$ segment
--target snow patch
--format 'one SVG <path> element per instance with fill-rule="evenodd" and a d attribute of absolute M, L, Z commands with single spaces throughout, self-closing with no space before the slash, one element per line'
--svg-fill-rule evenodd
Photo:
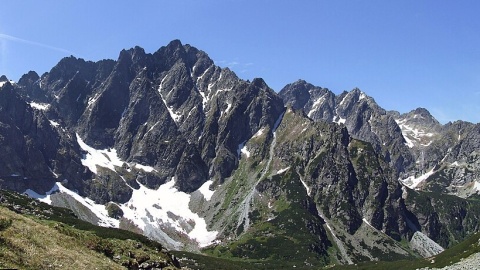
<path fill-rule="evenodd" d="M 98 150 L 88 145 L 82 140 L 78 134 L 76 134 L 78 143 L 82 150 L 86 151 L 87 153 L 81 160 L 82 164 L 90 169 L 93 173 L 97 174 L 97 166 L 109 169 L 116 172 L 116 167 L 121 167 L 127 163 L 119 158 L 115 149 L 110 149 Z M 158 171 L 154 167 L 140 164 L 136 163 L 129 163 L 127 166 L 142 170 L 149 173 Z"/>
<path fill-rule="evenodd" d="M 426 132 L 423 130 L 415 128 L 406 124 L 407 120 L 407 119 L 400 120 L 396 119 L 395 120 L 397 124 L 400 128 L 402 132 L 403 137 L 405 138 L 406 144 L 409 148 L 413 148 L 415 146 L 415 142 L 413 141 L 424 142 L 420 144 L 423 146 L 429 146 L 432 142 L 431 138 L 430 140 L 428 139 L 432 137 L 436 134 Z"/>
<path fill-rule="evenodd" d="M 480 182 L 476 181 L 474 183 L 473 189 L 477 191 L 480 191 Z"/>
<path fill-rule="evenodd" d="M 168 106 L 166 101 L 161 91 L 163 86 L 163 84 L 167 76 L 165 76 L 162 80 L 158 88 L 158 92 L 161 98 L 169 113 L 172 119 L 176 122 L 178 122 L 180 119 L 182 115 L 174 111 L 173 107 L 172 106 Z"/>
<path fill-rule="evenodd" d="M 3 81 L 1 82 L 0 83 L 0 87 L 3 87 L 5 83 L 6 85 L 7 81 Z M 15 81 L 11 80 L 9 80 L 9 83 L 13 85 L 15 84 Z"/>
<path fill-rule="evenodd" d="M 172 119 L 176 122 L 178 122 L 180 120 L 181 116 L 182 115 L 174 111 L 172 106 L 168 106 L 164 98 L 162 96 L 162 99 Z"/>
<path fill-rule="evenodd" d="M 249 158 L 251 154 L 249 150 L 248 150 L 246 146 L 245 146 L 241 148 L 241 153 L 242 153 L 248 157 L 246 158 Z"/>
<path fill-rule="evenodd" d="M 350 92 L 346 94 L 343 98 L 339 104 L 339 106 L 342 106 L 347 99 L 347 97 L 353 92 Z"/>
<path fill-rule="evenodd" d="M 125 163 L 120 160 L 115 149 L 110 149 L 98 150 L 93 148 L 89 146 L 85 143 L 83 141 L 77 133 L 76 135 L 77 141 L 82 150 L 86 151 L 87 153 L 81 161 L 83 165 L 89 168 L 93 173 L 97 174 L 97 166 L 104 167 L 116 172 L 115 166 L 120 167 Z"/>
<path fill-rule="evenodd" d="M 197 190 L 202 194 L 206 201 L 209 201 L 214 193 L 215 191 L 210 190 L 209 188 L 210 186 L 213 182 L 213 180 L 210 180 L 206 182 Z"/>
<path fill-rule="evenodd" d="M 285 172 L 290 169 L 290 166 L 279 170 L 278 170 L 276 174 L 281 174 Z"/>
<path fill-rule="evenodd" d="M 147 166 L 139 164 L 134 164 L 134 167 L 138 169 L 140 169 L 146 172 L 150 172 L 157 171 L 156 169 L 150 166 Z"/>
<path fill-rule="evenodd" d="M 43 103 L 30 102 L 29 105 L 33 108 L 39 110 L 45 111 L 49 109 L 50 105 L 51 104 Z"/>
<path fill-rule="evenodd" d="M 100 96 L 101 95 L 97 93 L 94 97 L 90 97 L 87 103 L 87 109 L 90 111 L 93 109 L 91 108 L 96 102 Z"/>
<path fill-rule="evenodd" d="M 337 115 L 336 117 L 335 115 L 334 122 L 340 125 L 341 124 L 345 124 L 346 120 L 347 119 L 340 117 L 342 116 Z"/>
<path fill-rule="evenodd" d="M 242 153 L 248 158 L 249 158 L 251 153 L 249 153 L 251 152 L 247 149 L 246 144 L 247 141 L 244 142 L 238 145 L 237 151 L 237 155 L 240 157 L 241 152 Z"/>
<path fill-rule="evenodd" d="M 265 128 L 262 128 L 258 130 L 252 137 L 253 138 L 259 137 L 259 136 L 263 135 L 263 134 L 265 130 Z"/>
<path fill-rule="evenodd" d="M 57 182 L 52 188 L 51 190 L 47 191 L 45 195 L 41 195 L 30 189 L 28 189 L 23 193 L 30 197 L 46 203 L 51 205 L 51 195 L 56 192 L 59 192 L 67 194 L 86 207 L 94 214 L 98 217 L 99 220 L 98 225 L 106 227 L 112 227 L 119 228 L 119 221 L 108 216 L 108 212 L 104 205 L 97 204 L 92 200 L 88 198 L 84 198 L 72 191 L 65 187 L 60 183 Z"/>
<path fill-rule="evenodd" d="M 407 134 L 402 134 L 406 142 L 405 145 L 406 145 L 410 148 L 413 148 L 414 146 L 414 142 L 413 144 L 412 140 L 410 140 L 408 136 L 405 135 Z"/>
<path fill-rule="evenodd" d="M 305 188 L 308 196 L 312 195 L 311 194 L 311 190 L 310 187 L 308 187 L 307 183 L 301 178 L 300 177 L 301 182 Z"/>
<path fill-rule="evenodd" d="M 49 120 L 50 124 L 54 127 L 58 127 L 60 124 L 59 123 L 52 120 Z"/>
<path fill-rule="evenodd" d="M 159 122 L 156 122 L 155 124 L 151 126 L 147 132 L 146 132 L 144 136 L 145 136 L 153 130 Z M 143 124 L 145 125 L 149 124 L 147 123 Z"/>
<path fill-rule="evenodd" d="M 406 186 L 402 186 L 402 197 L 404 200 L 407 199 L 408 191 Z"/>
<path fill-rule="evenodd" d="M 418 185 L 435 173 L 434 169 L 433 169 L 428 172 L 424 174 L 419 176 L 420 177 L 411 176 L 405 179 L 401 180 L 401 182 L 411 189 L 415 189 Z"/>
<path fill-rule="evenodd" d="M 88 198 L 84 198 L 72 191 L 65 187 L 60 183 L 56 183 L 59 191 L 63 193 L 66 193 L 85 206 L 96 215 L 99 219 L 98 225 L 106 227 L 112 227 L 119 228 L 119 221 L 115 219 L 108 216 L 108 212 L 103 204 L 97 204 L 92 200 Z"/>
<path fill-rule="evenodd" d="M 320 97 L 313 103 L 313 104 L 311 109 L 307 115 L 310 119 L 314 112 L 317 111 L 319 105 L 324 102 L 325 99 L 325 95 L 324 95 Z"/>
<path fill-rule="evenodd" d="M 206 106 L 208 102 L 208 98 L 203 91 L 199 91 L 200 96 L 201 94 L 202 99 L 202 103 L 203 111 L 205 111 Z M 210 84 L 208 88 L 210 89 Z"/>
<path fill-rule="evenodd" d="M 190 195 L 180 191 L 174 186 L 175 182 L 173 177 L 170 181 L 162 185 L 156 190 L 150 189 L 144 186 L 139 183 L 140 187 L 138 190 L 134 190 L 131 199 L 126 203 L 120 206 L 124 213 L 124 217 L 130 220 L 143 230 L 147 224 L 159 229 L 164 225 L 171 226 L 180 233 L 184 233 L 199 243 L 200 247 L 204 247 L 210 245 L 215 239 L 218 233 L 217 231 L 208 231 L 205 220 L 189 209 Z"/>
<path fill-rule="evenodd" d="M 230 110 L 232 106 L 232 103 L 231 103 L 227 101 L 226 104 L 227 102 L 227 107 L 224 113 L 227 114 Z"/>
<path fill-rule="evenodd" d="M 59 190 L 59 188 L 57 184 L 56 184 L 48 191 L 47 191 L 45 195 L 38 194 L 38 193 L 30 189 L 28 189 L 23 193 L 30 197 L 38 200 L 45 203 L 50 204 L 52 203 L 50 196 L 53 193 Z"/>
<path fill-rule="evenodd" d="M 364 218 L 362 219 L 364 223 L 368 225 L 370 227 L 377 231 L 379 230 L 377 229 L 370 224 L 366 218 Z"/>

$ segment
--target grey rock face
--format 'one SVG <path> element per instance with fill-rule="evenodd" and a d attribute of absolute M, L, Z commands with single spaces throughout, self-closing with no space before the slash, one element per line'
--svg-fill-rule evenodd
<path fill-rule="evenodd" d="M 401 177 L 404 183 L 411 187 L 428 191 L 432 191 L 456 195 L 462 197 L 467 197 L 478 192 L 480 186 L 477 182 L 480 176 L 478 148 L 480 140 L 478 125 L 466 122 L 460 121 L 443 125 L 433 118 L 427 110 L 420 108 L 402 115 L 398 114 L 392 114 L 399 125 L 410 149 L 416 160 L 415 167 L 410 170 L 405 172 Z"/>
<path fill-rule="evenodd" d="M 442 126 L 425 108 L 418 108 L 408 113 L 388 112 L 377 105 L 374 100 L 358 89 L 354 89 L 350 92 L 344 92 L 337 96 L 327 89 L 314 86 L 304 81 L 298 81 L 288 85 L 279 93 L 285 104 L 289 104 L 296 109 L 302 109 L 306 115 L 316 121 L 322 119 L 327 121 L 345 125 L 351 137 L 371 143 L 377 153 L 395 169 L 397 177 L 405 184 L 413 188 L 419 188 L 429 191 L 443 192 L 465 197 L 478 192 L 480 185 L 476 182 L 479 178 L 478 159 L 478 131 L 473 124 L 459 121 Z M 426 181 L 420 180 L 428 177 Z M 430 176 L 425 174 L 431 172 Z"/>
<path fill-rule="evenodd" d="M 337 96 L 327 89 L 314 86 L 303 81 L 298 81 L 284 87 L 279 94 L 283 99 L 285 104 L 291 104 L 295 108 L 301 109 L 311 118 L 316 121 L 321 119 L 339 124 L 344 124 L 353 138 L 363 140 L 371 143 L 377 152 L 381 153 L 384 159 L 392 165 L 398 173 L 408 170 L 413 164 L 414 158 L 406 145 L 400 129 L 392 116 L 376 104 L 375 100 L 356 88 L 350 92 L 344 92 Z"/>
<path fill-rule="evenodd" d="M 17 94 L 13 86 L 9 84 L 0 89 L 0 143 L 2 150 L 0 154 L 1 163 L 0 168 L 1 186 L 10 189 L 22 192 L 29 188 L 39 192 L 48 191 L 56 180 L 70 180 L 72 187 L 77 187 L 74 183 L 80 183 L 83 178 L 88 176 L 80 162 L 80 157 L 78 147 L 71 139 L 71 134 L 63 132 L 56 128 L 54 123 L 48 120 L 42 111 L 27 103 Z M 79 192 L 84 191 L 79 184 L 78 188 Z"/>

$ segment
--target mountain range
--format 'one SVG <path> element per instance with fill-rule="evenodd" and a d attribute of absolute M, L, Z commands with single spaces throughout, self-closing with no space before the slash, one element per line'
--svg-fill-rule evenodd
<path fill-rule="evenodd" d="M 229 259 L 248 259 L 252 261 L 276 261 L 308 267 L 358 263 L 364 261 L 407 259 L 433 256 L 480 230 L 478 223 L 480 212 L 480 124 L 458 121 L 442 125 L 423 107 L 404 114 L 383 109 L 373 99 L 359 89 L 337 95 L 327 89 L 300 80 L 287 85 L 277 94 L 260 77 L 247 82 L 227 68 L 217 67 L 205 52 L 175 40 L 152 54 L 139 47 L 121 51 L 117 60 L 87 61 L 72 56 L 63 59 L 48 72 L 40 75 L 31 70 L 14 83 L 3 75 L 0 79 L 0 187 L 26 194 L 53 205 L 69 208 L 83 220 L 104 226 L 120 228 L 143 234 L 171 249 L 192 251 Z"/>

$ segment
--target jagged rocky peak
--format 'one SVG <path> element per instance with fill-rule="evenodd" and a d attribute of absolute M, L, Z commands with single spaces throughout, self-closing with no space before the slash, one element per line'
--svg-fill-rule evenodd
<path fill-rule="evenodd" d="M 303 108 L 310 98 L 310 91 L 314 86 L 310 84 L 303 80 L 299 80 L 291 84 L 286 85 L 279 93 L 282 97 L 286 105 L 290 105 L 294 110 L 298 109 Z"/>
<path fill-rule="evenodd" d="M 438 130 L 441 126 L 441 125 L 430 113 L 427 109 L 423 108 L 418 108 L 416 109 L 411 111 L 407 113 L 399 115 L 394 115 L 394 117 L 398 123 L 399 122 L 405 123 L 412 126 L 421 126 L 434 130 Z"/>
<path fill-rule="evenodd" d="M 442 126 L 430 113 L 427 109 L 423 108 L 418 108 L 416 109 L 404 114 L 400 114 L 395 112 L 388 112 L 395 120 L 401 129 L 404 137 L 406 141 L 407 146 L 411 148 L 421 148 L 425 147 L 429 145 L 433 142 L 434 138 L 441 130 Z"/>
<path fill-rule="evenodd" d="M 0 87 L 2 87 L 6 84 L 13 84 L 14 82 L 10 80 L 4 75 L 3 74 L 0 78 Z"/>
<path fill-rule="evenodd" d="M 19 85 L 22 86 L 27 87 L 31 86 L 35 83 L 40 79 L 40 76 L 34 71 L 29 71 L 29 72 L 23 75 L 18 82 Z"/>
<path fill-rule="evenodd" d="M 303 109 L 309 118 L 318 121 L 322 119 L 327 121 L 345 125 L 353 138 L 360 139 L 372 143 L 375 149 L 380 153 L 400 172 L 412 164 L 413 158 L 409 152 L 402 135 L 400 129 L 392 117 L 371 98 L 359 89 L 356 88 L 349 92 L 345 91 L 337 96 L 326 88 L 316 87 L 303 81 L 299 81 L 288 85 L 279 93 L 285 104 L 296 104 L 299 109 Z"/>
<path fill-rule="evenodd" d="M 336 115 L 335 106 L 335 94 L 326 88 L 315 86 L 303 80 L 299 80 L 284 87 L 279 93 L 283 100 L 285 105 L 290 105 L 294 109 L 303 109 L 307 116 L 315 120 L 323 119 L 329 121 L 333 121 Z"/>
<path fill-rule="evenodd" d="M 180 61 L 187 65 L 191 67 L 192 59 L 188 59 L 188 55 L 187 50 L 194 48 L 188 45 L 183 46 L 180 40 L 173 40 L 166 46 L 161 47 L 160 49 L 153 54 L 156 59 L 156 62 L 160 64 L 163 69 L 169 68 L 173 66 L 176 62 Z"/>

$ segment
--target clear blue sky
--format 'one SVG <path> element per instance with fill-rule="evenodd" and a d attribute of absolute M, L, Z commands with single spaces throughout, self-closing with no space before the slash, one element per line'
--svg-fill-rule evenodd
<path fill-rule="evenodd" d="M 0 15 L 0 73 L 16 81 L 29 70 L 34 70 L 41 74 L 51 69 L 62 57 L 71 55 L 94 61 L 106 58 L 117 59 L 120 50 L 138 45 L 151 53 L 175 38 L 205 51 L 219 66 L 232 68 L 242 79 L 262 78 L 277 92 L 286 84 L 302 79 L 337 93 L 358 87 L 372 97 L 385 109 L 406 112 L 418 107 L 425 107 L 442 123 L 459 119 L 480 123 L 480 1 L 409 0 L 387 1 L 383 0 L 287 1 L 213 0 L 169 1 L 150 0 L 136 1 L 90 0 L 82 1 L 27 0 L 23 1 L 2 1 Z"/>

